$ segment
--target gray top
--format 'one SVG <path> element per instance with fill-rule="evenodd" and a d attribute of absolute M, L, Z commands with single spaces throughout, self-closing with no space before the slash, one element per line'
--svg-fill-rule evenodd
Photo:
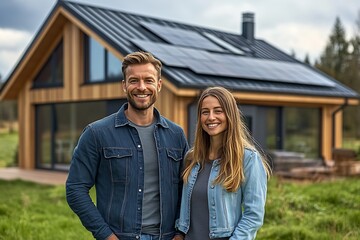
<path fill-rule="evenodd" d="M 186 235 L 185 240 L 199 240 L 199 239 L 203 240 L 210 239 L 209 234 L 210 230 L 209 229 L 209 219 L 208 196 L 208 183 L 213 161 L 207 161 L 201 169 L 198 174 L 197 179 L 194 185 L 191 198 L 190 223 L 189 231 Z M 215 238 L 214 240 L 225 240 L 229 238 Z"/>
<path fill-rule="evenodd" d="M 143 198 L 142 221 L 142 233 L 146 234 L 157 235 L 159 234 L 160 222 L 160 208 L 159 175 L 159 171 L 158 164 L 156 147 L 154 135 L 154 130 L 155 122 L 148 126 L 139 126 L 133 123 L 130 124 L 137 129 L 142 144 L 144 159 L 144 187 Z"/>

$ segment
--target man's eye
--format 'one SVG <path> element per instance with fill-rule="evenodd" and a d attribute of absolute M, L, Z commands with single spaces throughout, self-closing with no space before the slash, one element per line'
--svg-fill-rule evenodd
<path fill-rule="evenodd" d="M 130 78 L 129 83 L 136 83 L 138 81 L 135 79 L 131 79 Z"/>

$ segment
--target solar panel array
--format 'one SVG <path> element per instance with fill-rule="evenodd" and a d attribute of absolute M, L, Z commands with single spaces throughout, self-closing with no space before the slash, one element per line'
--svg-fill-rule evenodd
<path fill-rule="evenodd" d="M 201 33 L 211 40 L 221 46 L 233 53 L 243 55 L 245 54 L 244 51 L 243 51 L 238 48 L 237 48 L 229 43 L 221 39 L 213 34 L 206 32 Z"/>
<path fill-rule="evenodd" d="M 167 42 L 173 44 L 173 45 L 184 46 L 215 51 L 222 52 L 225 50 L 220 47 L 199 33 L 194 31 L 182 29 L 166 26 L 140 21 L 140 24 L 148 29 Z"/>
<path fill-rule="evenodd" d="M 143 50 L 151 52 L 166 65 L 174 67 L 181 67 L 190 69 L 194 72 L 200 74 L 219 76 L 241 78 L 257 80 L 290 83 L 311 85 L 320 86 L 334 86 L 335 83 L 313 70 L 299 63 L 287 62 L 253 58 L 236 55 L 210 52 L 205 50 L 171 45 L 162 43 L 158 43 L 134 39 L 131 41 Z"/>

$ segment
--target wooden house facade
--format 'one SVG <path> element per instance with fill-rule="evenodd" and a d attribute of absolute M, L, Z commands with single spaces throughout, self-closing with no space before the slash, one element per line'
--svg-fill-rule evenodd
<path fill-rule="evenodd" d="M 332 159 L 332 149 L 342 145 L 342 111 L 345 106 L 358 104 L 358 94 L 325 74 L 298 61 L 262 40 L 255 39 L 253 14 L 243 14 L 243 34 L 230 33 L 93 6 L 67 1 L 58 1 L 0 91 L 0 100 L 9 99 L 16 99 L 18 103 L 19 129 L 19 166 L 25 169 L 40 168 L 58 170 L 68 170 L 73 149 L 83 128 L 89 123 L 116 111 L 127 100 L 121 88 L 121 61 L 127 53 L 139 50 L 150 51 L 163 62 L 163 87 L 156 105 L 162 114 L 183 127 L 191 143 L 193 139 L 196 119 L 196 102 L 201 90 L 208 86 L 223 86 L 231 90 L 239 103 L 239 107 L 250 130 L 257 142 L 266 150 L 281 150 L 303 152 L 309 157 L 327 160 Z"/>

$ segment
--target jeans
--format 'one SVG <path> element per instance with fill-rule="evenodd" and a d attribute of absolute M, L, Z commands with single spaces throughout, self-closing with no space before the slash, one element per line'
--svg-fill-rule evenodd
<path fill-rule="evenodd" d="M 140 239 L 141 240 L 159 240 L 159 236 L 145 234 L 141 234 Z"/>

